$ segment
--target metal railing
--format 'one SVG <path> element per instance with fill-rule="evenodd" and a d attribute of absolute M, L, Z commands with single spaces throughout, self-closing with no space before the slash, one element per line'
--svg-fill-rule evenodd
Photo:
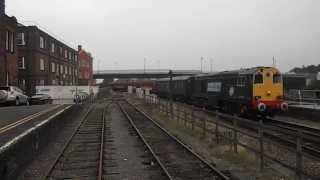
<path fill-rule="evenodd" d="M 263 170 L 268 160 L 275 162 L 295 172 L 298 179 L 303 179 L 304 176 L 313 178 L 315 177 L 319 178 L 320 174 L 313 172 L 308 169 L 311 164 L 315 162 L 319 163 L 320 161 L 319 157 L 315 157 L 303 151 L 304 144 L 303 141 L 305 134 L 299 130 L 291 136 L 295 137 L 292 143 L 295 147 L 284 146 L 284 145 L 270 138 L 270 132 L 279 133 L 283 133 L 281 129 L 272 128 L 267 128 L 263 122 L 263 119 L 259 119 L 255 121 L 224 114 L 217 111 L 214 112 L 203 109 L 197 108 L 193 106 L 175 102 L 172 105 L 169 100 L 160 99 L 153 95 L 145 95 L 143 98 L 146 103 L 150 104 L 150 107 L 158 109 L 163 114 L 167 116 L 172 120 L 176 120 L 177 123 L 193 131 L 201 132 L 203 137 L 208 137 L 218 144 L 222 143 L 226 143 L 230 145 L 230 147 L 234 153 L 238 153 L 238 145 L 258 155 L 260 163 L 260 169 Z M 288 156 L 287 160 L 275 155 L 274 151 L 278 151 Z M 249 132 L 240 126 L 246 123 L 246 127 L 256 127 Z"/>

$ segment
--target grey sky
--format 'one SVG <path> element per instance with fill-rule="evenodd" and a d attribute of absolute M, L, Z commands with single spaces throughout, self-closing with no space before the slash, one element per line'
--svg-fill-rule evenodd
<path fill-rule="evenodd" d="M 57 0 L 53 1 L 45 0 L 7 0 L 7 14 L 16 16 L 21 22 L 28 21 L 34 21 L 65 40 L 75 48 L 79 43 L 86 49 L 92 52 L 96 60 L 101 60 L 100 69 L 114 69 L 143 68 L 143 58 L 147 57 L 147 68 L 158 68 L 158 60 L 161 68 L 190 69 L 199 69 L 201 55 L 207 60 L 205 69 L 209 70 L 209 58 L 213 58 L 215 71 L 260 65 L 272 65 L 272 56 L 276 57 L 278 67 L 285 72 L 295 66 L 320 63 L 320 0 L 314 0 Z"/>

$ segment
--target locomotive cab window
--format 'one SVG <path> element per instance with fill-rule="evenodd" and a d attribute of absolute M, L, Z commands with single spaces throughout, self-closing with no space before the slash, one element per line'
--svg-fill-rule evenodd
<path fill-rule="evenodd" d="M 255 74 L 254 79 L 254 84 L 263 84 L 263 75 L 261 74 Z"/>
<path fill-rule="evenodd" d="M 279 74 L 274 74 L 273 77 L 273 83 L 276 84 L 283 82 L 282 81 L 282 76 Z"/>

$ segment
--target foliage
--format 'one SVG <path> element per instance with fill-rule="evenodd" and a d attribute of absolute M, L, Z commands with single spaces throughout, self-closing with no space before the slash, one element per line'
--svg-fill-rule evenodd
<path fill-rule="evenodd" d="M 319 65 L 315 66 L 317 65 L 312 65 L 304 66 L 304 65 L 301 67 L 296 67 L 291 70 L 290 71 L 290 72 L 301 73 L 316 73 L 320 72 L 320 63 Z"/>

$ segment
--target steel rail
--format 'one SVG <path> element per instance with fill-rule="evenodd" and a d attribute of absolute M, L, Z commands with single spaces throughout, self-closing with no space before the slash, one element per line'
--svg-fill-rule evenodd
<path fill-rule="evenodd" d="M 214 167 L 204 159 L 201 157 L 196 153 L 189 147 L 187 146 L 178 139 L 172 135 L 158 123 L 149 116 L 144 112 L 137 107 L 128 101 L 126 99 L 125 102 L 129 104 L 131 106 L 138 112 L 148 119 L 149 120 L 155 125 L 163 132 L 169 137 L 179 144 L 180 145 L 186 150 L 198 159 L 207 166 L 214 172 L 220 176 L 222 178 L 226 180 L 227 180 L 231 179 L 228 177 L 216 168 Z"/>
<path fill-rule="evenodd" d="M 151 147 L 142 134 L 138 128 L 137 128 L 132 119 L 125 109 L 119 104 L 119 102 L 117 103 L 120 108 L 120 109 L 123 113 L 125 116 L 129 121 L 131 125 L 137 133 L 140 138 L 151 153 L 154 158 L 157 162 L 165 174 L 168 178 L 168 179 L 173 180 L 172 176 L 171 176 L 166 168 L 160 160 L 158 156 L 156 154 L 152 149 Z"/>
<path fill-rule="evenodd" d="M 61 151 L 56 158 L 52 164 L 45 173 L 42 177 L 43 178 L 40 178 L 44 180 L 48 178 L 54 169 L 54 168 L 58 162 L 59 160 L 66 150 L 71 141 L 74 137 L 80 128 L 81 126 L 85 121 L 92 110 L 94 108 L 90 107 L 85 114 L 78 125 L 77 126 L 75 130 L 70 137 L 63 146 L 63 147 Z"/>
<path fill-rule="evenodd" d="M 104 149 L 104 143 L 105 121 L 105 114 L 108 106 L 106 106 L 103 112 L 102 118 L 102 122 L 101 137 L 101 141 L 100 150 L 99 161 L 98 178 L 98 180 L 102 180 L 103 178 L 103 165 Z"/>

